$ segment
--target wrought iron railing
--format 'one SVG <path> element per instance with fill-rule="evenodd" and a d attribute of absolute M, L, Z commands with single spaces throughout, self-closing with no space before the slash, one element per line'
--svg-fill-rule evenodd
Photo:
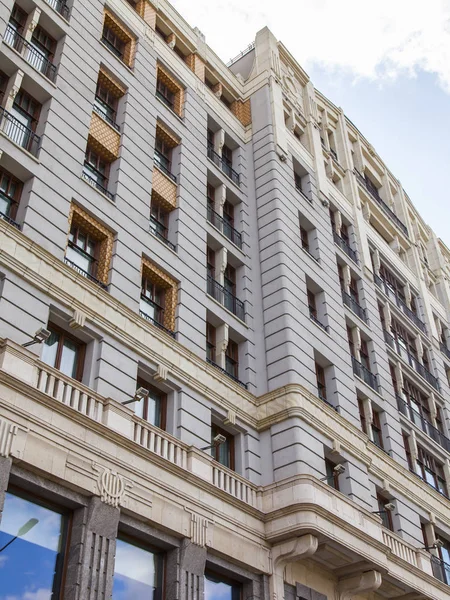
<path fill-rule="evenodd" d="M 411 354 L 401 346 L 396 338 L 384 328 L 384 334 L 385 342 L 417 372 L 424 379 L 440 393 L 440 386 L 438 378 L 433 375 L 424 365 L 420 363 L 416 357 Z"/>
<path fill-rule="evenodd" d="M 114 128 L 120 133 L 120 127 L 116 123 L 113 117 L 109 116 L 107 113 L 108 110 L 112 110 L 97 96 L 95 98 L 95 102 L 93 106 L 93 110 L 103 119 Z M 101 106 L 105 108 L 105 110 L 102 110 Z M 111 111 L 114 115 L 114 111 Z"/>
<path fill-rule="evenodd" d="M 358 255 L 357 257 L 357 252 L 351 248 L 347 241 L 342 238 L 336 231 L 333 231 L 334 242 L 357 264 L 359 264 Z"/>
<path fill-rule="evenodd" d="M 46 2 L 60 14 L 67 20 L 69 19 L 70 14 L 70 10 L 65 0 L 46 0 Z"/>
<path fill-rule="evenodd" d="M 167 333 L 175 339 L 176 335 L 174 331 L 164 326 L 162 322 L 164 318 L 164 311 L 161 309 L 147 297 L 141 294 L 141 307 L 139 312 L 140 316 L 141 316 L 163 331 Z M 146 306 L 144 305 L 148 305 L 149 312 L 156 310 L 155 314 L 156 318 L 151 316 L 141 308 Z"/>
<path fill-rule="evenodd" d="M 407 417 L 416 425 L 443 448 L 449 452 L 450 452 L 450 440 L 438 429 L 429 421 L 421 415 L 418 411 L 414 409 L 398 394 L 396 394 L 397 404 L 399 410 L 403 415 Z"/>
<path fill-rule="evenodd" d="M 15 143 L 23 148 L 35 157 L 37 157 L 40 145 L 40 137 L 35 134 L 32 130 L 24 125 L 17 119 L 0 106 L 0 111 L 1 129 L 5 135 Z"/>
<path fill-rule="evenodd" d="M 314 313 L 314 310 L 310 308 L 309 311 L 310 319 L 315 323 L 321 328 L 325 331 L 328 332 L 329 328 L 328 325 L 323 324 L 316 316 Z"/>
<path fill-rule="evenodd" d="M 209 275 L 207 276 L 207 293 L 209 295 L 235 315 L 241 320 L 245 322 L 245 303 L 239 299 L 223 286 Z"/>
<path fill-rule="evenodd" d="M 84 277 L 96 284 L 103 289 L 107 291 L 108 290 L 108 286 L 102 282 L 97 279 L 89 273 L 80 267 L 74 262 L 65 257 L 64 260 L 65 263 L 76 271 Z"/>
<path fill-rule="evenodd" d="M 167 233 L 167 229 L 160 224 L 155 218 L 151 216 L 150 219 L 150 229 L 152 234 L 154 235 L 165 244 L 170 248 L 176 252 L 176 245 L 171 242 L 167 238 L 165 234 Z"/>
<path fill-rule="evenodd" d="M 174 102 L 169 99 L 163 94 L 158 90 L 156 90 L 156 97 L 162 101 L 167 107 L 173 111 L 174 109 Z"/>
<path fill-rule="evenodd" d="M 434 577 L 446 584 L 450 586 L 450 564 L 444 561 L 440 558 L 433 555 L 431 555 L 431 560 L 432 570 Z"/>
<path fill-rule="evenodd" d="M 354 374 L 364 381 L 368 385 L 373 389 L 378 392 L 379 388 L 377 376 L 368 369 L 354 357 L 352 355 L 352 365 Z"/>
<path fill-rule="evenodd" d="M 103 175 L 102 178 L 103 184 L 98 181 L 95 177 L 87 171 L 94 170 L 90 165 L 85 163 L 85 168 L 82 172 L 82 178 L 88 182 L 89 184 L 97 189 L 111 200 L 114 200 L 114 194 L 108 191 L 104 184 L 105 183 L 107 184 L 108 180 Z"/>
<path fill-rule="evenodd" d="M 4 35 L 4 41 L 18 52 L 23 55 L 26 50 L 24 57 L 27 62 L 33 67 L 53 82 L 56 80 L 57 68 L 42 52 L 37 49 L 33 43 L 28 41 L 21 35 L 10 25 L 8 25 Z"/>
<path fill-rule="evenodd" d="M 156 150 L 154 152 L 154 164 L 166 175 L 173 181 L 176 183 L 176 176 L 171 173 L 171 162 L 164 156 Z"/>
<path fill-rule="evenodd" d="M 352 296 L 343 290 L 342 291 L 342 295 L 343 303 L 352 310 L 352 312 L 358 316 L 362 320 L 366 323 L 368 323 L 368 320 L 366 310 L 362 307 L 359 304 Z"/>
<path fill-rule="evenodd" d="M 212 145 L 208 145 L 207 150 L 207 154 L 208 158 L 214 162 L 231 180 L 239 186 L 240 184 L 240 176 L 223 157 L 216 153 Z"/>
<path fill-rule="evenodd" d="M 406 304 L 388 285 L 385 280 L 376 274 L 374 274 L 374 279 L 377 286 L 399 307 L 402 311 L 423 333 L 427 334 L 427 330 L 425 324 Z"/>
<path fill-rule="evenodd" d="M 0 210 L 0 219 L 4 220 L 5 221 L 19 230 L 21 229 L 21 227 L 19 223 L 18 223 L 13 219 L 2 212 Z"/>
<path fill-rule="evenodd" d="M 380 196 L 378 190 L 374 184 L 366 177 L 362 175 L 355 169 L 354 171 L 358 181 L 362 187 L 366 189 L 379 205 L 383 211 L 397 227 L 399 229 L 400 229 L 405 236 L 408 237 L 408 232 L 407 228 L 404 224 L 384 201 Z"/>
<path fill-rule="evenodd" d="M 207 218 L 210 223 L 220 231 L 233 243 L 241 249 L 242 249 L 242 237 L 240 233 L 235 229 L 220 215 L 209 206 L 207 208 Z"/>
<path fill-rule="evenodd" d="M 224 374 L 226 375 L 245 389 L 249 388 L 248 387 L 248 386 L 226 370 L 210 359 L 206 357 L 206 361 Z"/>

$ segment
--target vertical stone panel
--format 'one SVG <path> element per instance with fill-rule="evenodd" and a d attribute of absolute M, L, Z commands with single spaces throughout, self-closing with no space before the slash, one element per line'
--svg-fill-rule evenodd
<path fill-rule="evenodd" d="M 0 524 L 2 515 L 6 492 L 8 485 L 11 467 L 12 463 L 12 459 L 8 457 L 0 457 Z"/>

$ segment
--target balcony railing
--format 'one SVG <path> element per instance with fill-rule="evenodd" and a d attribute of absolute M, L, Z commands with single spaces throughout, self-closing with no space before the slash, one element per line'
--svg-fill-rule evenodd
<path fill-rule="evenodd" d="M 450 564 L 444 561 L 438 557 L 431 555 L 431 561 L 432 569 L 434 577 L 446 584 L 450 586 Z"/>
<path fill-rule="evenodd" d="M 70 14 L 70 10 L 65 0 L 46 0 L 47 3 L 67 20 L 69 19 Z"/>
<path fill-rule="evenodd" d="M 368 319 L 367 317 L 366 310 L 362 307 L 359 304 L 351 295 L 342 290 L 343 303 L 352 310 L 352 312 L 358 316 L 362 320 L 366 323 L 368 323 Z"/>
<path fill-rule="evenodd" d="M 5 221 L 19 230 L 21 229 L 21 226 L 13 219 L 2 212 L 0 210 L 0 219 L 5 220 Z"/>
<path fill-rule="evenodd" d="M 116 123 L 113 117 L 109 116 L 107 112 L 112 112 L 112 114 L 116 114 L 97 96 L 95 98 L 95 102 L 93 106 L 93 110 L 103 119 L 115 129 L 120 133 L 120 127 Z"/>
<path fill-rule="evenodd" d="M 209 206 L 207 208 L 207 218 L 210 223 L 220 231 L 234 244 L 242 250 L 242 237 L 240 233 L 235 229 L 220 215 L 216 212 Z"/>
<path fill-rule="evenodd" d="M 208 275 L 207 282 L 207 293 L 218 302 L 241 320 L 245 322 L 245 307 L 244 302 L 235 297 L 232 293 L 223 286 Z"/>
<path fill-rule="evenodd" d="M 242 387 L 246 390 L 248 386 L 226 370 L 221 367 L 216 363 L 212 360 L 207 357 L 206 361 L 227 376 L 237 383 Z"/>
<path fill-rule="evenodd" d="M 335 231 L 333 231 L 334 242 L 357 264 L 359 264 L 358 255 L 357 257 L 357 252 L 351 248 L 349 244 Z"/>
<path fill-rule="evenodd" d="M 32 42 L 29 42 L 22 36 L 10 25 L 8 25 L 4 35 L 4 41 L 22 55 L 25 48 L 25 60 L 33 67 L 53 82 L 56 80 L 57 68 L 43 53 L 38 50 Z"/>
<path fill-rule="evenodd" d="M 167 107 L 173 111 L 174 109 L 174 102 L 168 98 L 158 90 L 156 90 L 156 97 L 162 101 Z"/>
<path fill-rule="evenodd" d="M 232 168 L 230 164 L 217 153 L 215 151 L 213 145 L 208 145 L 207 150 L 207 157 L 215 163 L 235 184 L 240 185 L 240 175 Z"/>
<path fill-rule="evenodd" d="M 164 156 L 156 150 L 154 152 L 154 164 L 166 175 L 173 181 L 176 183 L 177 179 L 176 176 L 171 173 L 171 162 Z"/>
<path fill-rule="evenodd" d="M 176 252 L 176 246 L 170 241 L 166 238 L 167 229 L 158 222 L 155 218 L 151 216 L 150 219 L 150 232 L 154 235 L 165 244 L 170 248 Z"/>
<path fill-rule="evenodd" d="M 321 328 L 325 331 L 328 332 L 329 328 L 328 326 L 324 324 L 315 316 L 314 311 L 310 308 L 309 312 L 310 316 L 310 319 Z"/>
<path fill-rule="evenodd" d="M 406 304 L 389 286 L 384 279 L 375 274 L 374 275 L 374 279 L 376 284 L 402 311 L 423 333 L 427 335 L 427 331 L 425 323 L 409 308 Z"/>
<path fill-rule="evenodd" d="M 447 345 L 442 342 L 440 344 L 440 349 L 443 354 L 449 359 L 450 359 L 450 351 L 447 347 Z"/>
<path fill-rule="evenodd" d="M 82 178 L 84 179 L 91 185 L 97 189 L 111 200 L 114 200 L 114 195 L 106 189 L 107 188 L 97 179 L 101 178 L 104 183 L 108 181 L 106 177 L 99 175 L 99 178 L 95 177 L 94 173 L 91 175 L 89 171 L 96 171 L 89 164 L 85 164 L 85 167 L 82 172 Z"/>
<path fill-rule="evenodd" d="M 390 219 L 398 229 L 400 229 L 405 236 L 408 237 L 408 232 L 407 228 L 404 224 L 384 201 L 380 196 L 377 188 L 368 178 L 363 176 L 355 169 L 354 171 L 358 181 L 362 187 L 363 187 L 369 192 L 372 197 L 379 205 L 383 211 Z"/>
<path fill-rule="evenodd" d="M 141 316 L 163 331 L 167 333 L 175 339 L 176 335 L 175 332 L 169 329 L 162 324 L 164 317 L 164 311 L 147 297 L 141 293 L 141 307 L 139 312 Z M 154 315 L 154 318 L 149 314 L 151 311 Z M 145 308 L 149 311 L 142 310 L 142 308 Z"/>
<path fill-rule="evenodd" d="M 74 262 L 65 257 L 64 260 L 65 263 L 76 271 L 84 277 L 91 281 L 103 289 L 107 291 L 108 290 L 108 286 L 102 282 L 97 279 L 89 273 L 80 267 Z"/>
<path fill-rule="evenodd" d="M 416 425 L 437 443 L 450 453 L 450 440 L 429 421 L 422 416 L 418 411 L 414 409 L 398 394 L 396 394 L 397 404 L 399 410 L 403 415 L 407 417 Z"/>
<path fill-rule="evenodd" d="M 383 330 L 386 344 L 388 345 L 424 379 L 434 388 L 440 393 L 440 387 L 438 378 L 431 374 L 431 372 L 422 364 L 418 361 L 416 357 L 409 353 L 406 349 L 402 347 L 393 335 L 386 330 Z"/>
<path fill-rule="evenodd" d="M 1 129 L 5 135 L 15 143 L 23 148 L 35 157 L 37 157 L 40 145 L 40 137 L 36 135 L 33 131 L 24 125 L 17 119 L 0 106 L 0 111 Z"/>
<path fill-rule="evenodd" d="M 352 356 L 352 365 L 354 374 L 364 381 L 368 385 L 373 389 L 378 392 L 379 388 L 377 378 L 378 377 L 363 365 L 363 364 L 356 360 L 356 358 Z"/>

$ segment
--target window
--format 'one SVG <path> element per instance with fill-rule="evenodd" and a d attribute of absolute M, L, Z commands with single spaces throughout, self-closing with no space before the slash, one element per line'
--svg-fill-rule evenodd
<path fill-rule="evenodd" d="M 85 159 L 83 170 L 83 175 L 97 187 L 102 191 L 106 191 L 108 186 L 109 165 L 99 154 L 95 152 L 88 146 L 86 150 Z"/>
<path fill-rule="evenodd" d="M 317 382 L 317 386 L 319 398 L 326 401 L 327 399 L 326 383 L 325 376 L 324 368 L 316 362 L 315 365 L 316 378 Z"/>
<path fill-rule="evenodd" d="M 309 254 L 310 250 L 308 232 L 301 224 L 300 226 L 300 230 L 301 242 L 302 248 L 308 252 Z"/>
<path fill-rule="evenodd" d="M 227 264 L 224 275 L 224 287 L 225 291 L 224 298 L 224 306 L 229 310 L 234 313 L 236 312 L 235 304 L 234 299 L 236 295 L 236 270 L 231 265 Z"/>
<path fill-rule="evenodd" d="M 377 495 L 378 513 L 382 521 L 383 526 L 389 530 L 393 531 L 393 527 L 392 516 L 391 511 L 386 509 L 386 505 L 390 503 L 390 501 L 382 496 L 378 492 Z"/>
<path fill-rule="evenodd" d="M 118 98 L 111 90 L 107 88 L 103 80 L 99 78 L 97 85 L 94 105 L 96 112 L 105 118 L 109 122 L 115 125 L 116 121 Z"/>
<path fill-rule="evenodd" d="M 413 464 L 412 460 L 412 456 L 411 452 L 409 439 L 408 435 L 404 432 L 402 432 L 403 442 L 405 450 L 408 466 L 410 471 L 414 472 Z"/>
<path fill-rule="evenodd" d="M 405 378 L 404 377 L 403 386 L 403 392 L 406 403 L 409 409 L 409 416 L 414 423 L 423 429 L 422 417 L 429 422 L 431 422 L 431 413 L 428 400 L 416 387 Z"/>
<path fill-rule="evenodd" d="M 339 474 L 335 470 L 336 464 L 331 461 L 325 457 L 326 479 L 327 484 L 334 488 L 335 490 L 339 491 Z"/>
<path fill-rule="evenodd" d="M 109 25 L 105 22 L 103 30 L 102 41 L 108 49 L 114 53 L 120 60 L 124 60 L 125 48 L 126 44 L 123 39 L 117 35 Z"/>
<path fill-rule="evenodd" d="M 370 365 L 369 353 L 367 343 L 365 340 L 361 339 L 360 358 L 360 363 L 369 371 L 371 370 Z"/>
<path fill-rule="evenodd" d="M 205 577 L 205 596 L 204 600 L 241 600 L 242 594 L 242 585 L 229 579 L 206 570 Z"/>
<path fill-rule="evenodd" d="M 53 57 L 56 45 L 56 41 L 51 37 L 38 25 L 35 29 L 32 36 L 31 42 L 33 47 L 41 53 L 47 60 L 51 61 Z"/>
<path fill-rule="evenodd" d="M 383 443 L 382 435 L 382 431 L 379 412 L 373 410 L 373 417 L 371 426 L 372 436 L 373 441 L 375 445 L 382 449 L 384 448 Z"/>
<path fill-rule="evenodd" d="M 164 315 L 165 293 L 164 289 L 144 276 L 142 280 L 140 310 L 141 314 L 152 321 L 160 324 L 164 324 Z"/>
<path fill-rule="evenodd" d="M 149 391 L 149 395 L 145 398 L 136 404 L 135 414 L 149 422 L 151 424 L 164 430 L 166 429 L 167 395 L 159 390 L 151 386 L 145 381 L 138 378 L 137 383 L 137 388 L 142 387 Z"/>
<path fill-rule="evenodd" d="M 212 455 L 215 460 L 224 466 L 234 470 L 235 466 L 235 459 L 234 436 L 213 423 L 211 426 L 211 433 Z M 218 435 L 222 435 L 226 438 L 225 442 L 219 445 L 214 445 L 214 438 Z"/>
<path fill-rule="evenodd" d="M 417 467 L 419 475 L 432 487 L 447 497 L 447 490 L 443 465 L 434 458 L 434 457 L 419 446 L 418 448 Z"/>
<path fill-rule="evenodd" d="M 234 207 L 229 201 L 225 201 L 223 208 L 223 227 L 224 235 L 233 241 L 232 232 L 234 228 Z"/>
<path fill-rule="evenodd" d="M 172 147 L 158 135 L 155 142 L 154 162 L 165 174 L 171 174 L 171 167 Z"/>
<path fill-rule="evenodd" d="M 392 318 L 391 325 L 391 334 L 396 342 L 396 346 L 397 350 L 400 355 L 408 354 L 413 356 L 417 359 L 417 351 L 414 336 L 409 333 L 399 322 Z"/>
<path fill-rule="evenodd" d="M 380 266 L 379 275 L 385 282 L 389 291 L 393 292 L 393 295 L 399 297 L 404 303 L 406 299 L 404 292 L 404 285 L 382 264 Z"/>
<path fill-rule="evenodd" d="M 216 361 L 216 329 L 209 323 L 207 323 L 206 328 L 206 356 L 208 361 L 215 363 Z"/>
<path fill-rule="evenodd" d="M 224 145 L 222 149 L 222 160 L 227 166 L 232 167 L 232 150 L 226 145 Z"/>
<path fill-rule="evenodd" d="M 79 381 L 82 379 L 85 351 L 86 345 L 68 333 L 53 324 L 49 324 L 48 328 L 51 333 L 50 337 L 43 344 L 41 360 L 53 367 L 59 370 L 66 375 Z"/>
<path fill-rule="evenodd" d="M 211 248 L 208 245 L 207 250 L 207 275 L 214 280 L 215 278 L 215 251 Z"/>
<path fill-rule="evenodd" d="M 355 357 L 355 348 L 353 340 L 353 333 L 351 327 L 347 325 L 347 336 L 349 344 L 349 347 L 350 353 L 352 357 Z"/>
<path fill-rule="evenodd" d="M 162 554 L 151 550 L 143 545 L 124 537 L 119 536 L 116 542 L 112 600 L 135 600 L 139 598 L 146 598 L 156 600 L 161 600 L 163 596 L 163 568 L 164 562 Z"/>
<path fill-rule="evenodd" d="M 364 402 L 361 398 L 357 398 L 358 403 L 358 407 L 361 426 L 362 431 L 366 434 L 368 433 L 367 428 L 367 419 L 366 421 Z"/>
<path fill-rule="evenodd" d="M 24 33 L 23 32 L 27 17 L 27 14 L 15 3 L 13 9 L 11 13 L 9 24 L 12 28 L 20 34 Z"/>
<path fill-rule="evenodd" d="M 307 290 L 307 295 L 309 311 L 310 319 L 311 317 L 314 321 L 318 319 L 317 315 L 316 300 L 315 296 L 313 292 L 309 290 Z"/>
<path fill-rule="evenodd" d="M 0 529 L 0 544 L 2 560 L 1 593 L 3 598 L 27 598 L 32 590 L 40 590 L 43 598 L 61 598 L 68 527 L 68 515 L 49 504 L 33 498 L 18 490 L 10 489 L 6 494 Z"/>
<path fill-rule="evenodd" d="M 97 274 L 97 258 L 98 250 L 96 241 L 92 239 L 88 233 L 78 226 L 74 224 L 71 228 L 66 253 L 66 261 L 69 261 L 73 264 L 71 265 L 95 278 Z"/>
<path fill-rule="evenodd" d="M 210 148 L 214 149 L 215 136 L 214 132 L 210 129 L 208 127 L 207 132 L 207 144 Z"/>
<path fill-rule="evenodd" d="M 22 184 L 6 171 L 0 169 L 0 213 L 10 218 L 15 218 L 18 201 L 19 201 L 22 188 Z"/>
<path fill-rule="evenodd" d="M 41 105 L 28 94 L 24 90 L 20 90 L 17 94 L 10 112 L 14 120 L 7 120 L 5 134 L 13 140 L 13 141 L 27 150 L 31 152 L 34 141 L 33 133 L 36 129 L 40 113 Z"/>
<path fill-rule="evenodd" d="M 350 294 L 350 295 L 354 301 L 358 304 L 359 304 L 359 295 L 358 284 L 357 280 L 352 277 L 351 277 L 349 286 Z"/>
<path fill-rule="evenodd" d="M 238 352 L 239 348 L 237 343 L 229 339 L 226 351 L 225 360 L 225 368 L 226 372 L 234 378 L 238 380 L 239 372 L 239 359 Z"/>
<path fill-rule="evenodd" d="M 163 207 L 153 196 L 152 200 L 150 216 L 150 229 L 153 234 L 167 241 L 168 233 L 168 213 Z"/>
<path fill-rule="evenodd" d="M 207 204 L 210 209 L 214 210 L 215 204 L 215 190 L 214 186 L 208 183 L 207 186 Z"/>
<path fill-rule="evenodd" d="M 170 90 L 166 83 L 164 83 L 161 79 L 157 79 L 157 87 L 156 94 L 158 98 L 172 110 L 174 109 L 175 96 L 174 92 Z"/>

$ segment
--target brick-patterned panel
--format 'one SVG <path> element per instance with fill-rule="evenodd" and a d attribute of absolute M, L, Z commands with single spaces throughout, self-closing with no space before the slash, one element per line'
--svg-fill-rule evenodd
<path fill-rule="evenodd" d="M 251 124 L 252 121 L 250 99 L 249 99 L 244 102 L 240 100 L 234 101 L 231 106 L 231 110 L 233 113 L 245 127 Z"/>
<path fill-rule="evenodd" d="M 186 57 L 186 62 L 189 67 L 201 81 L 205 82 L 205 64 L 197 54 L 193 53 Z"/>
<path fill-rule="evenodd" d="M 125 43 L 125 47 L 123 59 L 126 65 L 132 68 L 134 60 L 136 47 L 136 38 L 120 20 L 108 10 L 105 10 L 104 17 L 104 24 L 115 33 L 120 40 Z"/>
<path fill-rule="evenodd" d="M 160 202 L 163 207 L 170 211 L 176 208 L 177 187 L 175 183 L 171 180 L 155 166 L 153 173 L 153 181 L 152 194 L 155 194 L 158 198 L 158 202 Z"/>
<path fill-rule="evenodd" d="M 89 145 L 110 163 L 119 157 L 120 140 L 121 138 L 119 133 L 111 126 L 103 120 L 100 116 L 93 112 L 89 134 Z"/>
<path fill-rule="evenodd" d="M 136 7 L 137 12 L 152 29 L 156 29 L 156 11 L 154 7 L 150 3 L 148 0 L 138 0 Z"/>

